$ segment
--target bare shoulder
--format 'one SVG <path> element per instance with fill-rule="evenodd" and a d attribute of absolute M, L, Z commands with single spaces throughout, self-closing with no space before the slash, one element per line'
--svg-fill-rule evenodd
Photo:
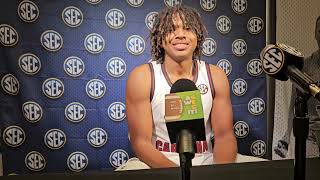
<path fill-rule="evenodd" d="M 142 64 L 142 65 L 135 67 L 131 72 L 129 76 L 127 81 L 126 92 L 127 96 L 130 95 L 134 95 L 135 97 L 144 96 L 148 95 L 150 91 L 151 83 L 151 74 L 150 69 L 148 64 Z"/>
<path fill-rule="evenodd" d="M 133 79 L 141 79 L 145 78 L 150 77 L 150 69 L 148 64 L 143 64 L 141 65 L 140 65 L 134 68 L 130 73 L 128 80 Z"/>
<path fill-rule="evenodd" d="M 222 83 L 223 84 L 227 83 L 228 86 L 228 79 L 226 73 L 223 71 L 224 70 L 215 65 L 210 64 L 210 69 L 212 77 L 213 80 L 216 85 L 217 83 L 220 84 Z"/>

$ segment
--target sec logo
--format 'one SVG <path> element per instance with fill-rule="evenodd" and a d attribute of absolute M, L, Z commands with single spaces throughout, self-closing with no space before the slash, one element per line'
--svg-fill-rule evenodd
<path fill-rule="evenodd" d="M 89 81 L 86 85 L 86 92 L 89 97 L 95 99 L 99 99 L 103 97 L 106 92 L 106 87 L 102 80 L 97 79 L 93 79 Z"/>
<path fill-rule="evenodd" d="M 275 74 L 279 72 L 282 68 L 285 63 L 285 59 L 283 51 L 279 48 L 274 45 L 267 45 L 261 53 L 260 55 L 262 62 L 262 66 L 263 70 L 269 74 Z"/>
<path fill-rule="evenodd" d="M 21 19 L 26 22 L 33 22 L 38 19 L 39 13 L 39 9 L 37 5 L 31 1 L 27 0 L 23 0 L 18 6 L 18 14 Z"/>
<path fill-rule="evenodd" d="M 25 140 L 26 136 L 25 132 L 24 131 L 21 127 L 17 126 L 9 126 L 3 131 L 3 135 L 2 136 L 5 143 L 7 145 L 11 147 L 17 147 L 23 144 Z"/>
<path fill-rule="evenodd" d="M 206 38 L 202 45 L 202 53 L 206 56 L 211 56 L 216 52 L 217 46 L 217 45 L 214 39 L 210 38 Z"/>
<path fill-rule="evenodd" d="M 111 104 L 110 104 L 108 108 L 108 114 L 109 118 L 113 120 L 114 121 L 121 121 L 126 117 L 125 110 L 125 105 L 121 102 L 115 102 Z"/>
<path fill-rule="evenodd" d="M 84 170 L 87 166 L 89 162 L 87 156 L 82 152 L 77 151 L 70 154 L 67 160 L 67 165 L 70 170 L 74 172 L 80 172 Z"/>
<path fill-rule="evenodd" d="M 45 95 L 46 96 L 51 99 L 57 99 L 61 97 L 63 95 L 64 91 L 64 85 L 61 80 L 60 80 L 56 78 L 49 78 L 45 80 L 42 85 L 42 90 Z"/>
<path fill-rule="evenodd" d="M 109 161 L 112 166 L 116 168 L 127 162 L 129 160 L 129 156 L 127 152 L 121 149 L 116 149 L 118 150 L 115 150 L 111 153 L 109 157 Z"/>
<path fill-rule="evenodd" d="M 155 18 L 158 14 L 158 12 L 152 12 L 148 13 L 145 19 L 145 23 L 148 29 L 151 30 L 153 27 L 153 23 L 154 25 Z"/>
<path fill-rule="evenodd" d="M 88 35 L 87 35 L 84 42 L 84 45 L 87 51 L 93 54 L 97 54 L 103 51 L 103 50 L 105 46 L 105 42 L 102 36 L 96 33 L 92 33 Z"/>
<path fill-rule="evenodd" d="M 227 16 L 223 15 L 221 16 L 219 16 L 216 21 L 216 27 L 218 31 L 222 34 L 226 34 L 230 32 L 232 25 L 231 21 Z"/>
<path fill-rule="evenodd" d="M 248 105 L 248 109 L 251 114 L 255 115 L 259 115 L 263 113 L 265 109 L 265 103 L 263 99 L 259 98 L 253 98 L 249 101 Z"/>
<path fill-rule="evenodd" d="M 94 147 L 101 147 L 106 144 L 107 140 L 108 140 L 108 136 L 105 130 L 101 128 L 94 128 L 90 130 L 87 135 L 87 139 L 90 145 L 92 145 Z"/>
<path fill-rule="evenodd" d="M 80 122 L 85 118 L 86 114 L 86 109 L 81 103 L 75 102 L 71 102 L 73 103 L 68 104 L 66 108 L 65 109 L 65 117 L 70 121 L 76 123 Z"/>
<path fill-rule="evenodd" d="M 246 92 L 248 87 L 247 82 L 243 79 L 239 78 L 235 80 L 232 84 L 232 90 L 235 95 L 239 96 L 243 96 Z"/>
<path fill-rule="evenodd" d="M 260 75 L 263 71 L 262 68 L 262 64 L 260 59 L 252 59 L 248 62 L 247 67 L 247 72 L 252 76 L 256 76 Z"/>
<path fill-rule="evenodd" d="M 73 6 L 69 6 L 64 9 L 62 13 L 62 19 L 65 24 L 70 27 L 79 27 L 83 20 L 83 15 L 82 11 L 78 8 Z"/>
<path fill-rule="evenodd" d="M 19 39 L 19 36 L 16 30 L 11 26 L 7 24 L 0 24 L 0 38 L 1 44 L 8 47 L 16 45 Z"/>
<path fill-rule="evenodd" d="M 124 60 L 118 57 L 114 57 L 110 59 L 109 59 L 107 63 L 106 67 L 108 74 L 112 76 L 112 77 L 116 77 L 116 78 L 120 77 L 124 75 L 126 71 L 126 64 Z"/>
<path fill-rule="evenodd" d="M 233 41 L 232 46 L 232 51 L 234 55 L 239 56 L 237 57 L 243 56 L 245 55 L 247 50 L 247 46 L 246 42 L 242 39 L 237 39 Z"/>
<path fill-rule="evenodd" d="M 10 74 L 6 74 L 1 80 L 1 86 L 2 88 L 7 94 L 12 95 L 17 95 L 19 93 L 20 85 L 19 81 L 18 80 L 14 75 Z"/>
<path fill-rule="evenodd" d="M 68 57 L 64 62 L 63 66 L 65 73 L 72 77 L 78 77 L 82 75 L 85 69 L 85 65 L 83 61 L 78 57 L 74 56 L 70 56 L 72 57 Z"/>
<path fill-rule="evenodd" d="M 46 166 L 46 162 L 45 159 L 42 154 L 36 151 L 32 151 L 28 153 L 25 158 L 25 163 L 26 167 L 32 171 L 39 171 L 43 170 Z"/>
<path fill-rule="evenodd" d="M 140 36 L 136 35 L 133 35 L 131 36 L 127 39 L 126 44 L 127 49 L 130 53 L 134 55 L 138 55 L 142 54 L 145 49 L 145 43 L 144 39 Z"/>
<path fill-rule="evenodd" d="M 264 25 L 263 20 L 259 17 L 251 17 L 248 21 L 247 26 L 247 30 L 248 28 L 249 33 L 254 34 L 259 34 L 263 29 Z"/>
<path fill-rule="evenodd" d="M 115 9 L 111 9 L 106 13 L 105 18 L 105 20 L 108 26 L 113 29 L 118 29 L 122 28 L 125 24 L 125 17 L 124 13 L 121 10 L 117 9 L 113 8 Z"/>
<path fill-rule="evenodd" d="M 224 70 L 224 71 L 228 77 L 232 71 L 232 64 L 226 59 L 222 59 L 217 62 L 217 66 Z"/>
<path fill-rule="evenodd" d="M 29 102 L 25 102 L 22 106 L 22 111 L 25 118 L 31 123 L 35 123 L 39 121 L 42 117 L 43 113 L 42 107 L 37 103 L 33 101 L 27 101 Z"/>
<path fill-rule="evenodd" d="M 231 5 L 232 8 L 235 13 L 239 14 L 243 14 L 247 9 L 247 4 L 248 4 L 246 0 L 232 0 Z"/>
<path fill-rule="evenodd" d="M 46 50 L 51 51 L 57 51 L 61 49 L 63 45 L 63 39 L 61 35 L 57 32 L 53 30 L 47 30 L 41 34 L 41 36 L 40 40 L 42 45 Z"/>
<path fill-rule="evenodd" d="M 234 127 L 234 132 L 237 138 L 243 138 L 247 137 L 247 136 L 249 133 L 249 126 L 246 122 L 242 121 L 239 121 L 235 123 L 233 129 Z"/>
<path fill-rule="evenodd" d="M 18 61 L 19 66 L 22 71 L 26 74 L 30 75 L 34 75 L 38 73 L 40 71 L 41 67 L 41 63 L 39 58 L 35 55 L 31 53 L 27 53 L 22 55 L 21 55 Z"/>
<path fill-rule="evenodd" d="M 51 130 L 47 131 L 44 137 L 44 141 L 46 146 L 51 149 L 58 149 L 62 148 L 65 144 L 67 139 L 65 134 L 62 130 L 58 129 L 49 129 Z"/>
<path fill-rule="evenodd" d="M 267 149 L 266 149 L 267 147 L 265 142 L 261 140 L 258 140 L 256 141 L 251 144 L 251 148 L 250 149 L 252 154 L 257 157 L 261 157 L 266 153 Z"/>
<path fill-rule="evenodd" d="M 217 4 L 217 0 L 200 0 L 200 4 L 203 10 L 208 11 L 213 11 L 215 8 Z"/>

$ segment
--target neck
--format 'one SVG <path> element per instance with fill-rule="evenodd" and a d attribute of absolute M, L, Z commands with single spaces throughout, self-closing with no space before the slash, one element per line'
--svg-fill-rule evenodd
<path fill-rule="evenodd" d="M 167 58 L 166 60 L 165 58 L 164 64 L 166 71 L 172 83 L 173 83 L 177 80 L 183 78 L 193 80 L 193 61 L 192 59 L 188 60 L 184 60 L 179 62 L 177 61 L 175 61 L 169 58 Z"/>

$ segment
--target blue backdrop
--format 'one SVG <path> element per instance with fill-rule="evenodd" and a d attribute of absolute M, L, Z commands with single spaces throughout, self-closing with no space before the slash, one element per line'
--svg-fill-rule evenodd
<path fill-rule="evenodd" d="M 125 112 L 125 82 L 130 71 L 136 66 L 151 60 L 148 32 L 153 23 L 153 15 L 163 7 L 181 3 L 194 7 L 199 11 L 210 35 L 203 44 L 203 60 L 223 68 L 229 77 L 234 116 L 234 130 L 238 140 L 239 153 L 263 157 L 267 157 L 266 78 L 262 72 L 259 53 L 265 44 L 265 0 L 259 0 L 134 0 L 93 0 L 53 1 L 47 0 L 35 1 L 25 0 L 21 1 L 3 0 L 0 9 L 0 78 L 1 82 L 0 97 L 1 150 L 3 155 L 4 174 L 15 173 L 20 174 L 58 172 L 79 172 L 83 171 L 113 169 L 127 161 L 134 154 L 130 148 Z"/>

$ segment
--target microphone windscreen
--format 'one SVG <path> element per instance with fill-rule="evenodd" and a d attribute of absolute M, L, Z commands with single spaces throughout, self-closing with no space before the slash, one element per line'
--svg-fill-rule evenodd
<path fill-rule="evenodd" d="M 303 69 L 304 63 L 303 59 L 304 57 L 302 53 L 295 48 L 291 46 L 281 43 L 277 43 L 276 45 L 283 51 L 285 59 L 286 59 L 286 63 L 289 65 L 293 65 L 300 70 L 302 70 Z"/>
<path fill-rule="evenodd" d="M 274 78 L 282 81 L 286 81 L 289 79 L 288 72 L 288 66 L 293 66 L 299 69 L 300 70 L 302 70 L 304 62 L 303 61 L 303 56 L 301 52 L 290 46 L 286 45 L 282 43 L 278 43 L 275 45 L 269 44 L 261 51 L 260 56 L 262 63 L 262 68 L 265 73 L 270 76 Z"/>
<path fill-rule="evenodd" d="M 178 80 L 173 84 L 171 88 L 170 93 L 182 92 L 189 91 L 198 90 L 194 82 L 188 79 L 180 79 Z"/>
<path fill-rule="evenodd" d="M 166 119 L 166 124 L 169 135 L 170 141 L 172 143 L 176 143 L 176 136 L 182 129 L 186 129 L 190 131 L 194 134 L 197 141 L 206 141 L 204 122 L 203 116 L 202 118 L 198 118 L 190 120 L 177 121 L 173 121 L 169 122 Z M 194 82 L 188 79 L 179 79 L 173 84 L 171 88 L 170 93 L 176 93 L 199 90 L 198 89 Z M 199 100 L 201 101 L 201 96 Z M 168 105 L 167 103 L 166 106 Z"/>

